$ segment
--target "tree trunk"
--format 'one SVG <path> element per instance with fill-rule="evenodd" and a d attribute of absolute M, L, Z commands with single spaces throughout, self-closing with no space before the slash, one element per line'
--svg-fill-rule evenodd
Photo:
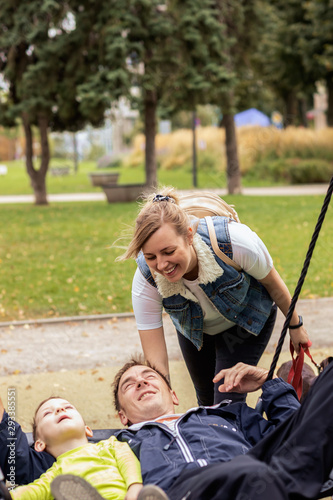
<path fill-rule="evenodd" d="M 197 188 L 197 157 L 196 136 L 196 112 L 194 109 L 192 117 L 192 179 L 193 187 Z"/>
<path fill-rule="evenodd" d="M 329 73 L 329 74 L 326 80 L 327 90 L 327 101 L 328 105 L 327 110 L 327 126 L 329 127 L 333 127 L 333 73 Z"/>
<path fill-rule="evenodd" d="M 48 124 L 47 120 L 44 116 L 39 117 L 38 124 L 40 134 L 41 146 L 41 165 L 39 170 L 35 170 L 33 162 L 33 141 L 31 125 L 26 114 L 22 114 L 23 125 L 25 133 L 26 145 L 26 164 L 27 172 L 30 177 L 30 182 L 34 192 L 36 205 L 48 205 L 46 189 L 46 175 L 48 168 L 50 156 L 49 149 L 47 128 Z"/>
<path fill-rule="evenodd" d="M 155 147 L 156 125 L 157 96 L 155 91 L 146 91 L 145 94 L 144 106 L 145 132 L 145 139 L 146 143 L 145 148 L 145 159 L 146 181 L 147 186 L 153 188 L 157 186 L 156 152 Z"/>
<path fill-rule="evenodd" d="M 307 128 L 308 126 L 308 120 L 306 115 L 307 107 L 306 99 L 304 98 L 300 99 L 298 99 L 298 104 L 300 120 L 300 124 L 304 127 Z"/>
<path fill-rule="evenodd" d="M 76 134 L 75 131 L 72 135 L 73 139 L 73 155 L 74 171 L 76 175 L 78 171 L 78 154 L 77 141 Z"/>
<path fill-rule="evenodd" d="M 228 194 L 237 194 L 241 193 L 241 174 L 239 165 L 237 145 L 236 129 L 234 121 L 234 114 L 223 114 L 222 124 L 225 129 L 225 133 L 226 137 L 225 142 L 226 146 L 227 168 L 227 184 Z"/>
<path fill-rule="evenodd" d="M 284 122 L 285 126 L 286 127 L 290 125 L 295 125 L 296 118 L 297 116 L 297 100 L 295 95 L 293 91 L 289 91 L 286 96 L 285 99 L 286 113 L 284 118 Z"/>

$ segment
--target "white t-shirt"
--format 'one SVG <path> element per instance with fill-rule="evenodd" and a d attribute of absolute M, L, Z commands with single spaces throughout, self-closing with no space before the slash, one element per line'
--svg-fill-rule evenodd
<path fill-rule="evenodd" d="M 245 225 L 231 221 L 228 226 L 233 253 L 233 259 L 245 271 L 250 275 L 259 280 L 265 278 L 269 273 L 273 266 L 273 261 L 265 245 L 255 232 Z M 149 284 L 138 268 L 134 276 L 132 286 L 132 302 L 138 330 L 149 330 L 159 328 L 163 325 L 162 320 L 162 298 L 155 286 Z M 204 332 L 210 334 L 215 334 L 224 331 L 234 324 L 222 316 L 213 305 L 199 286 L 198 280 L 190 281 L 183 278 L 184 285 L 196 296 L 202 308 L 204 316 Z"/>

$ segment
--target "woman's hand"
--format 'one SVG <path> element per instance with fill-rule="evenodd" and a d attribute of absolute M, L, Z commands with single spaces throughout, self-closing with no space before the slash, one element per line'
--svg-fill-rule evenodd
<path fill-rule="evenodd" d="M 224 382 L 218 388 L 219 392 L 234 392 L 243 393 L 256 391 L 261 387 L 266 380 L 268 372 L 266 369 L 242 363 L 238 363 L 231 368 L 222 370 L 213 378 L 214 384 L 224 378 Z"/>
<path fill-rule="evenodd" d="M 309 339 L 306 329 L 302 326 L 296 329 L 290 329 L 289 331 L 291 340 L 293 344 L 296 354 L 298 354 L 300 350 L 300 345 L 309 347 L 313 344 L 312 343 Z"/>

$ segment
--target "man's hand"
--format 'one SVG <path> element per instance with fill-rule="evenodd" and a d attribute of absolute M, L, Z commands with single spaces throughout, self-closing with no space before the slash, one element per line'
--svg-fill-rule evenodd
<path fill-rule="evenodd" d="M 132 483 L 134 484 L 130 485 L 128 489 L 124 500 L 136 500 L 140 491 L 142 490 L 143 485 L 139 483 Z"/>
<path fill-rule="evenodd" d="M 238 363 L 232 368 L 221 370 L 213 379 L 214 384 L 224 378 L 224 382 L 218 388 L 219 392 L 236 392 L 240 393 L 253 392 L 260 388 L 266 380 L 268 372 L 268 370 L 258 367 L 242 363 Z"/>

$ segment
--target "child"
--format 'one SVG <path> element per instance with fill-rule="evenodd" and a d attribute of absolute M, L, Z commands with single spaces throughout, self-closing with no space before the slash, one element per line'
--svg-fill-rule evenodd
<path fill-rule="evenodd" d="M 120 442 L 113 436 L 96 444 L 89 443 L 87 438 L 92 436 L 92 431 L 84 422 L 82 417 L 73 405 L 63 398 L 51 397 L 40 404 L 36 411 L 33 424 L 33 433 L 36 451 L 47 451 L 58 460 L 38 479 L 27 485 L 18 487 L 11 491 L 12 498 L 22 500 L 41 499 L 52 499 L 51 483 L 56 476 L 67 474 L 73 474 L 84 479 L 92 485 L 103 498 L 115 500 L 135 500 L 142 487 L 142 481 L 139 462 L 127 444 Z"/>

